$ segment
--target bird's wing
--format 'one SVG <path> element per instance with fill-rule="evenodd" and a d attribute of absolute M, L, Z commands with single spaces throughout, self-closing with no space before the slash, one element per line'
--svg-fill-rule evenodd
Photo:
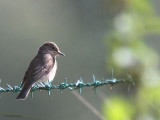
<path fill-rule="evenodd" d="M 52 58 L 51 55 L 47 54 L 46 55 L 42 56 L 44 57 L 40 56 L 37 55 L 31 62 L 28 69 L 25 74 L 21 87 L 26 84 L 32 85 L 37 81 L 41 79 L 41 78 L 49 73 L 53 67 L 55 63 L 55 59 Z"/>

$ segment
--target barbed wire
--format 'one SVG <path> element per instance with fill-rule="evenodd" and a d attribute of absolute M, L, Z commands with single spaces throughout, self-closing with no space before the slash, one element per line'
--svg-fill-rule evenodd
<path fill-rule="evenodd" d="M 30 92 L 32 93 L 32 98 L 33 96 L 33 92 L 38 90 L 42 91 L 40 90 L 46 90 L 48 91 L 48 95 L 50 95 L 50 91 L 53 89 L 60 89 L 60 91 L 61 95 L 63 90 L 68 88 L 70 90 L 80 89 L 79 90 L 80 95 L 82 92 L 82 88 L 85 87 L 93 87 L 96 93 L 97 93 L 97 89 L 98 87 L 110 84 L 112 86 L 116 84 L 123 83 L 129 84 L 128 85 L 128 90 L 130 89 L 130 85 L 135 85 L 135 84 L 131 76 L 129 75 L 128 74 L 128 79 L 124 80 L 126 79 L 117 80 L 119 79 L 113 78 L 113 73 L 111 79 L 108 79 L 96 80 L 95 76 L 93 74 L 92 80 L 93 78 L 92 82 L 85 83 L 81 77 L 80 78 L 80 79 L 76 81 L 78 82 L 72 83 L 68 83 L 68 81 L 66 77 L 64 82 L 59 84 L 60 85 L 53 85 L 50 83 L 46 85 L 41 82 L 40 81 L 40 85 L 33 85 Z M 4 88 L 0 87 L 0 97 L 2 93 L 10 92 L 17 93 L 15 92 L 19 92 L 23 89 L 20 87 L 22 83 L 18 86 L 12 86 L 8 84 L 6 84 L 7 88 Z"/>

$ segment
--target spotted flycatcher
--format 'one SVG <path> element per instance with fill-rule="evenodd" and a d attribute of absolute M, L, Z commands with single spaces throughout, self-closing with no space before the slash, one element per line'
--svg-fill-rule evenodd
<path fill-rule="evenodd" d="M 31 89 L 34 84 L 39 84 L 37 83 L 41 82 L 45 84 L 47 84 L 52 81 L 53 81 L 54 78 L 56 73 L 57 67 L 56 56 L 60 55 L 64 55 L 63 56 L 65 55 L 61 52 L 56 44 L 52 42 L 46 42 L 40 47 L 38 53 L 31 62 L 27 70 L 23 79 L 22 86 L 21 84 L 22 89 L 20 93 L 19 94 L 16 99 L 25 100 L 27 97 Z"/>

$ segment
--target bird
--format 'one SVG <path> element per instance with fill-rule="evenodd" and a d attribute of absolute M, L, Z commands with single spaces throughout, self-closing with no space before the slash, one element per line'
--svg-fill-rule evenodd
<path fill-rule="evenodd" d="M 23 81 L 20 87 L 22 88 L 22 89 L 16 99 L 17 100 L 25 100 L 27 97 L 33 85 L 38 84 L 41 82 L 45 84 L 45 85 L 53 81 L 54 78 L 56 73 L 57 67 L 56 55 L 57 56 L 61 55 L 65 56 L 65 54 L 60 51 L 57 45 L 53 42 L 47 42 L 40 46 L 40 47 L 37 54 L 32 60 L 30 63 L 28 68 L 24 76 Z"/>

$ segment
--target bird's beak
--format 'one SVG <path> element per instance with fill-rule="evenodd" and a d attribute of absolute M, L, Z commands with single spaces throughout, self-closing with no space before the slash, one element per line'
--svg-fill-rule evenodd
<path fill-rule="evenodd" d="M 58 51 L 58 54 L 61 55 L 65 56 L 65 54 L 60 51 Z"/>

